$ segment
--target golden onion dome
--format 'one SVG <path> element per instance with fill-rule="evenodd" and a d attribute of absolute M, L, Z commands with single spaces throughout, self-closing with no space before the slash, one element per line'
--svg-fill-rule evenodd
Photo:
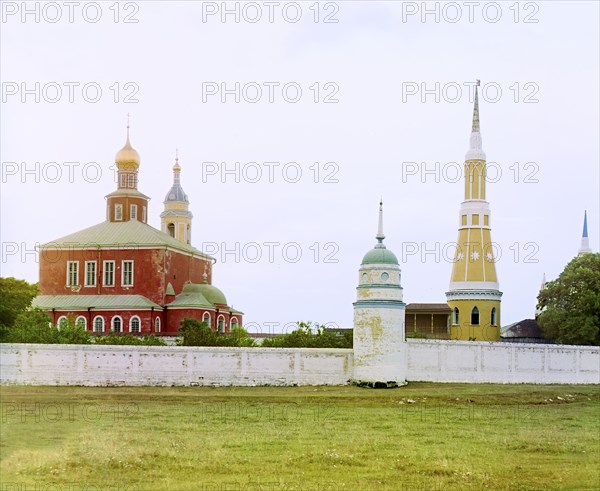
<path fill-rule="evenodd" d="M 140 157 L 137 151 L 131 146 L 129 136 L 129 125 L 127 128 L 127 137 L 126 142 L 123 148 L 118 151 L 115 157 L 115 162 L 120 170 L 137 170 L 140 164 Z"/>

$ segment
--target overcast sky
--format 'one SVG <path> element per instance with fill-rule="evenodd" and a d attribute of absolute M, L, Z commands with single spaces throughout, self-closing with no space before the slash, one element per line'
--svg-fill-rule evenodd
<path fill-rule="evenodd" d="M 309 320 L 351 327 L 360 259 L 375 244 L 379 198 L 384 199 L 386 244 L 400 259 L 405 302 L 443 302 L 449 283 L 463 189 L 461 173 L 471 127 L 473 81 L 481 79 L 480 115 L 483 144 L 491 168 L 488 191 L 502 300 L 502 325 L 533 316 L 542 274 L 553 280 L 577 253 L 587 208 L 591 248 L 599 250 L 599 11 L 597 2 L 428 2 L 249 2 L 142 1 L 113 3 L 26 2 L 31 13 L 23 13 L 22 2 L 2 2 L 1 65 L 2 91 L 1 140 L 2 181 L 1 206 L 2 275 L 38 281 L 35 243 L 45 243 L 105 220 L 105 196 L 116 188 L 113 169 L 114 155 L 124 144 L 127 113 L 131 113 L 131 142 L 141 155 L 139 190 L 151 197 L 148 222 L 159 229 L 163 200 L 171 184 L 175 151 L 178 147 L 184 187 L 193 213 L 192 244 L 217 257 L 213 284 L 223 290 L 230 304 L 243 311 L 250 331 L 280 330 L 290 321 Z"/>

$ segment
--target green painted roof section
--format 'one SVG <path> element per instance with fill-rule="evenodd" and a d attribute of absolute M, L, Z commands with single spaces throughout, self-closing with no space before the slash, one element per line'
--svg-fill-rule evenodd
<path fill-rule="evenodd" d="M 174 301 L 167 305 L 168 308 L 177 307 L 204 308 L 214 309 L 214 305 L 208 301 L 202 293 L 200 287 L 203 285 L 189 283 L 184 285 L 182 292 L 178 295 L 176 297 Z"/>
<path fill-rule="evenodd" d="M 155 247 L 159 248 L 166 247 L 186 252 L 212 260 L 212 257 L 187 244 L 182 243 L 169 235 L 137 220 L 131 220 L 124 222 L 112 222 L 106 221 L 42 245 L 40 248 L 74 248 L 78 247 L 95 248 L 123 248 L 140 246 L 141 247 Z"/>
<path fill-rule="evenodd" d="M 211 285 L 204 283 L 205 284 L 196 285 L 200 287 L 200 291 L 207 300 L 213 304 L 218 304 L 227 305 L 227 301 L 225 296 L 222 291 L 215 287 Z"/>
<path fill-rule="evenodd" d="M 46 310 L 56 309 L 67 310 L 74 310 L 91 308 L 96 309 L 108 308 L 112 309 L 117 308 L 153 308 L 163 310 L 160 306 L 142 295 L 74 295 L 40 295 L 33 299 L 32 306 Z"/>
<path fill-rule="evenodd" d="M 385 248 L 377 247 L 366 253 L 362 261 L 362 265 L 373 264 L 398 264 L 398 260 L 394 253 L 390 251 Z"/>

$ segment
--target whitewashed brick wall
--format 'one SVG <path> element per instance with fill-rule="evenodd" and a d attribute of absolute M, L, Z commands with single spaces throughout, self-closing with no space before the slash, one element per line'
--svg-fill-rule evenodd
<path fill-rule="evenodd" d="M 174 346 L 160 347 L 11 344 L 1 344 L 0 349 L 0 384 L 48 385 L 127 386 L 151 385 L 158 386 L 187 385 L 230 386 L 281 385 L 345 385 L 352 377 L 352 351 L 339 349 L 300 349 L 181 347 Z"/>
<path fill-rule="evenodd" d="M 518 383 L 551 384 L 555 383 L 576 384 L 600 384 L 600 348 L 596 347 L 492 342 L 484 342 L 408 339 L 407 378 L 410 381 Z"/>
<path fill-rule="evenodd" d="M 160 386 L 183 385 L 234 386 L 273 385 L 345 385 L 353 377 L 353 350 L 333 349 L 219 348 L 203 347 L 155 347 L 64 345 L 0 344 L 0 384 L 105 386 L 110 385 L 151 385 Z M 600 347 L 409 339 L 407 343 L 407 381 L 490 383 L 587 384 L 600 384 Z"/>

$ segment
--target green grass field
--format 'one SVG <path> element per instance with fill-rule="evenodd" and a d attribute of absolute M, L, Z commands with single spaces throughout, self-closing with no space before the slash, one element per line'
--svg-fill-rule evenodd
<path fill-rule="evenodd" d="M 205 491 L 308 490 L 331 491 L 343 490 L 556 489 L 600 489 L 600 388 L 596 386 L 558 386 L 414 383 L 400 389 L 376 390 L 353 387 L 237 388 L 151 388 L 1 387 L 0 490 L 196 490 Z"/>

